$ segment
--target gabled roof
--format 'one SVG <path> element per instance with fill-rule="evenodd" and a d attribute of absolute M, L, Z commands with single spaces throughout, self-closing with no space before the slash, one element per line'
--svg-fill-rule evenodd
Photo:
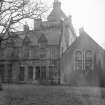
<path fill-rule="evenodd" d="M 96 51 L 97 52 L 102 52 L 103 54 L 104 49 L 94 40 L 85 32 L 83 32 L 85 31 L 81 32 L 80 36 L 78 37 L 77 38 L 65 52 L 64 55 L 67 55 L 69 52 L 71 54 L 74 50 L 83 49 L 92 49 Z"/>
<path fill-rule="evenodd" d="M 30 43 L 31 43 L 30 38 L 26 35 L 24 39 L 23 40 L 23 44 L 26 45 Z"/>
<path fill-rule="evenodd" d="M 39 44 L 41 42 L 48 42 L 48 41 L 45 35 L 43 33 L 38 40 Z"/>

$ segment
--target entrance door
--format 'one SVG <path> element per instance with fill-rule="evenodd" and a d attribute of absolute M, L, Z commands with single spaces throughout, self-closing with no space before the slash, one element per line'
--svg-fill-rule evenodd
<path fill-rule="evenodd" d="M 4 64 L 0 64 L 0 81 L 3 82 L 4 82 L 4 77 L 5 79 L 4 75 L 5 71 L 5 67 Z"/>

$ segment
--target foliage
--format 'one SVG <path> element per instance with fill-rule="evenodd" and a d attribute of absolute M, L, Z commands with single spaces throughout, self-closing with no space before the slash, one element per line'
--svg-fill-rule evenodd
<path fill-rule="evenodd" d="M 2 41 L 7 40 L 9 38 L 14 36 L 13 32 L 16 32 L 16 27 L 15 27 L 17 23 L 21 23 L 21 20 L 28 18 L 29 18 L 33 19 L 32 18 L 36 19 L 41 17 L 47 10 L 48 12 L 48 8 L 42 1 L 32 0 L 1 0 L 0 3 L 0 46 L 2 42 Z"/>

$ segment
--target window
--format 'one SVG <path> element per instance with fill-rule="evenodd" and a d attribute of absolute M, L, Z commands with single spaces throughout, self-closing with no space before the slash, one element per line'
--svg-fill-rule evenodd
<path fill-rule="evenodd" d="M 36 79 L 37 80 L 46 80 L 46 66 L 40 66 L 42 67 L 38 66 L 36 68 L 36 77 L 35 75 Z"/>
<path fill-rule="evenodd" d="M 40 66 L 37 66 L 36 69 L 35 78 L 36 80 L 40 80 Z"/>
<path fill-rule="evenodd" d="M 19 79 L 20 81 L 24 81 L 24 76 L 25 68 L 22 66 L 21 65 L 19 72 Z"/>
<path fill-rule="evenodd" d="M 8 82 L 12 82 L 12 64 L 8 64 L 7 66 L 8 68 Z"/>
<path fill-rule="evenodd" d="M 34 67 L 30 66 L 28 68 L 28 78 L 29 80 L 33 80 L 33 68 Z"/>
<path fill-rule="evenodd" d="M 51 59 L 50 62 L 51 65 L 57 65 L 57 60 L 55 59 Z"/>
<path fill-rule="evenodd" d="M 4 64 L 0 64 L 0 77 L 2 78 L 0 78 L 3 83 L 4 81 L 4 77 L 5 69 L 5 65 Z"/>
<path fill-rule="evenodd" d="M 49 80 L 53 80 L 53 66 L 49 66 Z"/>
<path fill-rule="evenodd" d="M 53 59 L 56 57 L 56 51 L 54 47 L 51 47 L 50 50 L 50 58 Z"/>
<path fill-rule="evenodd" d="M 82 56 L 82 52 L 80 51 L 76 51 L 75 56 L 75 70 L 82 70 L 83 62 Z"/>
<path fill-rule="evenodd" d="M 46 66 L 42 66 L 41 69 L 41 80 L 46 80 Z"/>
<path fill-rule="evenodd" d="M 56 76 L 57 72 L 56 66 L 49 66 L 49 80 L 54 80 L 55 79 L 57 75 Z"/>
<path fill-rule="evenodd" d="M 92 66 L 93 68 L 92 64 L 93 66 L 92 59 L 92 51 L 91 50 L 81 51 L 80 52 L 79 50 L 75 52 L 75 70 L 87 70 L 85 71 L 90 70 L 92 70 Z"/>
<path fill-rule="evenodd" d="M 4 49 L 0 49 L 0 58 L 4 57 L 4 52 L 5 50 Z"/>
<path fill-rule="evenodd" d="M 32 55 L 32 48 L 30 48 L 29 51 L 29 56 L 31 59 Z"/>
<path fill-rule="evenodd" d="M 30 49 L 26 48 L 24 50 L 24 57 L 29 57 L 29 50 Z"/>
<path fill-rule="evenodd" d="M 92 63 L 93 65 L 92 60 L 92 51 L 89 50 L 85 52 L 85 60 L 84 69 L 87 70 L 92 70 Z"/>

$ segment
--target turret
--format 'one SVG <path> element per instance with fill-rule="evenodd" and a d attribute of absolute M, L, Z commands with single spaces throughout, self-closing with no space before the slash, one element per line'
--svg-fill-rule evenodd
<path fill-rule="evenodd" d="M 57 0 L 54 0 L 53 7 L 53 8 L 50 14 L 47 18 L 48 21 L 60 21 L 65 19 L 66 17 L 66 16 L 62 10 L 61 9 L 61 2 Z"/>
<path fill-rule="evenodd" d="M 61 2 L 57 0 L 54 0 L 53 7 L 54 9 L 61 8 Z"/>

